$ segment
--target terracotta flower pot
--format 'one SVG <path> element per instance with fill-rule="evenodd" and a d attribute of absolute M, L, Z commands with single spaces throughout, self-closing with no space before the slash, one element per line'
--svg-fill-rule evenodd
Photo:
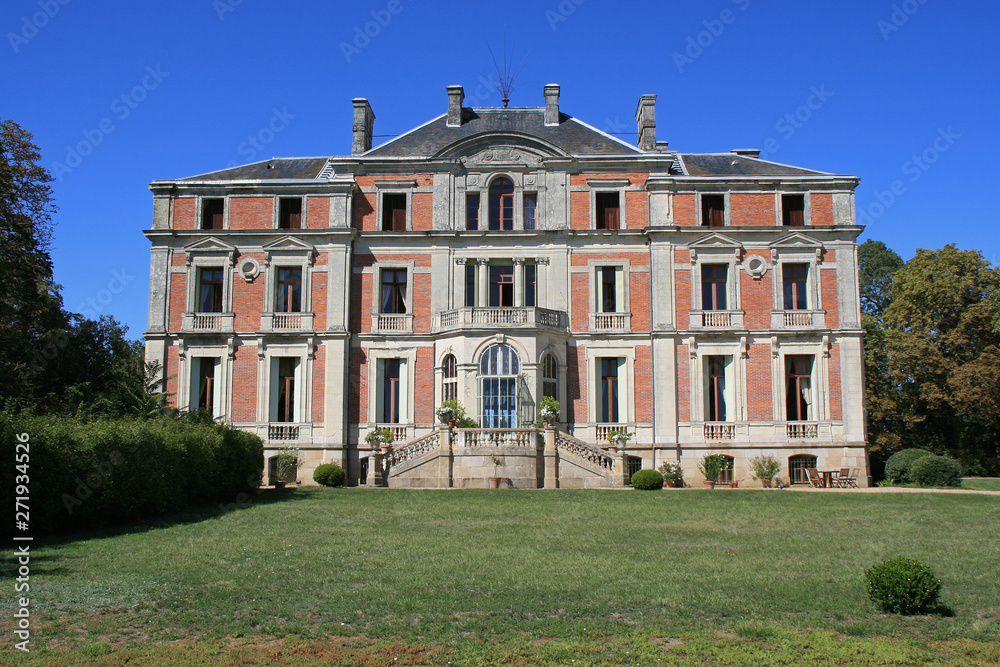
<path fill-rule="evenodd" d="M 448 419 L 448 424 L 449 428 L 453 428 L 457 425 L 457 420 L 455 419 L 450 419 L 449 421 Z"/>
<path fill-rule="evenodd" d="M 489 484 L 489 488 L 494 489 L 498 489 L 500 485 L 501 479 L 500 477 L 488 477 Z"/>
<path fill-rule="evenodd" d="M 391 452 L 393 448 L 392 445 L 387 444 L 383 444 L 380 448 L 383 455 L 387 454 Z"/>
<path fill-rule="evenodd" d="M 669 480 L 664 480 L 664 483 L 665 487 L 674 488 L 676 484 L 674 480 L 671 480 L 667 479 Z"/>
<path fill-rule="evenodd" d="M 715 487 L 716 482 L 711 480 L 703 480 L 703 487 L 707 489 L 714 489 Z"/>
<path fill-rule="evenodd" d="M 607 447 L 607 451 L 612 454 L 617 454 L 619 448 L 615 445 L 610 445 Z"/>

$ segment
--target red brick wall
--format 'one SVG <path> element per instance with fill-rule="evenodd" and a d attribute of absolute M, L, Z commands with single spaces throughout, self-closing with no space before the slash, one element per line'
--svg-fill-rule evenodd
<path fill-rule="evenodd" d="M 585 422 L 589 420 L 587 405 L 588 395 L 587 391 L 588 373 L 585 349 L 570 343 L 567 350 L 567 412 L 566 419 L 570 422 Z"/>
<path fill-rule="evenodd" d="M 256 345 L 242 345 L 234 349 L 233 374 L 232 419 L 238 422 L 248 422 L 257 421 L 257 388 L 258 350 Z"/>
<path fill-rule="evenodd" d="M 775 198 L 773 194 L 749 194 L 733 193 L 730 198 L 732 225 L 737 226 L 776 226 Z"/>
<path fill-rule="evenodd" d="M 327 326 L 327 320 L 328 280 L 329 272 L 324 273 L 312 273 L 311 278 L 311 310 L 314 314 L 313 325 L 315 331 L 324 331 Z M 318 253 L 314 263 L 315 265 L 324 265 L 329 263 L 329 253 Z"/>
<path fill-rule="evenodd" d="M 680 328 L 687 328 L 691 311 L 693 306 L 691 292 L 691 274 L 689 269 L 677 269 L 675 273 L 676 326 Z"/>
<path fill-rule="evenodd" d="M 681 344 L 677 346 L 676 357 L 678 420 L 681 421 L 691 421 L 690 389 L 691 385 L 690 369 L 689 348 L 688 344 Z"/>
<path fill-rule="evenodd" d="M 179 355 L 178 349 L 175 345 L 171 345 L 166 348 L 166 359 L 163 371 L 163 376 L 165 379 L 164 387 L 168 397 L 168 401 L 170 405 L 177 407 L 179 398 L 178 391 Z"/>
<path fill-rule="evenodd" d="M 353 347 L 350 352 L 349 371 L 348 422 L 353 423 L 366 423 L 368 418 L 368 380 L 367 349 Z"/>
<path fill-rule="evenodd" d="M 648 346 L 638 346 L 635 350 L 634 382 L 635 412 L 635 419 L 639 422 L 652 422 L 653 416 L 652 348 Z"/>
<path fill-rule="evenodd" d="M 649 219 L 649 205 L 648 194 L 644 191 L 626 191 L 625 196 L 626 216 L 625 214 L 626 228 L 631 229 L 643 229 L 648 225 Z"/>
<path fill-rule="evenodd" d="M 170 287 L 170 309 L 168 321 L 168 328 L 172 331 L 180 331 L 182 324 L 182 313 L 184 312 L 186 299 L 186 273 L 169 273 Z"/>
<path fill-rule="evenodd" d="M 700 224 L 696 216 L 696 195 L 692 194 L 678 194 L 673 196 L 673 219 L 674 225 L 683 226 L 696 226 Z"/>
<path fill-rule="evenodd" d="M 326 348 L 323 346 L 317 346 L 314 351 L 314 359 L 312 377 L 312 391 L 311 395 L 312 407 L 312 421 L 317 424 L 325 421 L 325 404 L 324 400 L 325 390 Z"/>
<path fill-rule="evenodd" d="M 834 270 L 820 270 L 822 295 L 823 304 L 826 311 L 826 327 L 830 329 L 839 327 L 839 310 L 838 295 L 837 272 Z"/>
<path fill-rule="evenodd" d="M 173 199 L 173 229 L 194 229 L 197 227 L 196 220 L 196 205 L 197 201 L 195 197 L 181 197 Z"/>
<path fill-rule="evenodd" d="M 330 197 L 308 197 L 307 208 L 307 228 L 324 228 L 329 227 L 330 201 Z"/>
<path fill-rule="evenodd" d="M 241 277 L 237 271 L 233 271 L 232 280 L 232 309 L 235 314 L 235 327 L 237 331 L 256 330 L 260 328 L 261 321 L 260 314 L 264 308 L 265 302 L 265 276 L 262 272 L 252 283 L 248 283 Z M 263 253 L 246 253 L 241 255 L 240 259 L 253 258 L 257 259 L 263 267 L 265 257 Z"/>
<path fill-rule="evenodd" d="M 740 281 L 740 287 L 741 307 L 745 311 L 744 320 L 744 327 L 750 329 L 770 329 L 770 314 L 772 306 L 772 282 L 775 273 L 773 270 L 766 273 L 759 280 L 754 280 L 752 276 L 737 267 L 736 271 Z"/>
<path fill-rule="evenodd" d="M 833 225 L 833 198 L 832 194 L 826 193 L 813 193 L 811 196 L 811 207 L 812 211 L 811 220 L 811 225 Z"/>
<path fill-rule="evenodd" d="M 434 352 L 432 348 L 421 347 L 416 349 L 416 367 L 413 374 L 414 380 L 414 415 L 412 419 L 413 423 L 431 423 L 435 421 L 434 411 L 436 407 L 434 403 L 435 392 L 434 381 Z M 474 405 L 467 408 L 474 409 Z"/>
<path fill-rule="evenodd" d="M 378 193 L 374 191 L 368 192 L 359 192 L 354 195 L 354 226 L 364 231 L 378 231 L 380 222 L 376 218 Z M 425 193 L 413 192 L 411 196 L 411 205 L 413 209 L 411 215 L 413 230 L 428 230 L 432 228 L 432 217 L 431 213 L 432 199 L 432 193 Z M 433 177 L 428 174 L 394 174 L 390 176 L 384 175 L 361 175 L 354 177 L 358 187 L 364 189 L 375 188 L 375 180 L 412 180 L 416 182 L 418 187 L 433 187 Z"/>
<path fill-rule="evenodd" d="M 433 193 L 413 193 L 411 197 L 412 207 L 412 229 L 415 231 L 425 231 L 433 229 Z"/>
<path fill-rule="evenodd" d="M 351 324 L 353 331 L 370 331 L 375 295 L 374 274 L 351 274 L 352 303 Z M 413 315 L 413 332 L 430 332 L 433 315 L 431 311 L 432 276 L 428 273 L 415 273 L 408 288 L 408 297 L 411 301 L 410 311 Z M 405 262 L 412 261 L 415 267 L 430 267 L 432 259 L 428 254 L 381 254 L 377 256 L 369 254 L 355 254 L 352 263 L 357 267 L 369 267 L 378 262 L 380 266 L 389 267 L 394 262 Z"/>
<path fill-rule="evenodd" d="M 751 344 L 746 366 L 747 370 L 748 417 L 752 421 L 769 421 L 775 418 L 774 411 L 772 404 L 771 383 L 771 349 L 770 344 Z"/>
<path fill-rule="evenodd" d="M 354 195 L 353 208 L 353 226 L 358 229 L 365 231 L 373 231 L 377 229 L 376 217 L 377 197 L 377 193 L 373 192 L 369 193 L 365 193 L 359 192 Z"/>
<path fill-rule="evenodd" d="M 591 229 L 590 192 L 570 192 L 570 227 L 573 229 Z"/>
<path fill-rule="evenodd" d="M 833 344 L 831 348 L 828 366 L 829 389 L 830 405 L 830 418 L 833 420 L 839 420 L 843 419 L 842 401 L 841 366 L 839 348 L 839 344 Z"/>
<path fill-rule="evenodd" d="M 273 197 L 230 197 L 229 202 L 229 229 L 267 229 L 274 228 Z"/>
<path fill-rule="evenodd" d="M 591 287 L 590 277 L 588 273 L 570 273 L 571 289 L 572 318 L 571 329 L 574 331 L 587 331 L 589 328 L 589 291 Z"/>
<path fill-rule="evenodd" d="M 629 305 L 632 315 L 630 324 L 632 331 L 651 331 L 650 281 L 650 272 L 630 273 L 629 292 Z"/>

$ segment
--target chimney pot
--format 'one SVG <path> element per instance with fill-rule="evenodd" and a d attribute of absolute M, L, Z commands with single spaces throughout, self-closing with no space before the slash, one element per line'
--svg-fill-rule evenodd
<path fill-rule="evenodd" d="M 372 148 L 373 126 L 375 116 L 369 103 L 366 98 L 356 98 L 352 100 L 354 109 L 352 155 L 357 155 L 368 151 Z"/>
<path fill-rule="evenodd" d="M 559 104 L 560 86 L 557 84 L 546 84 L 543 89 L 546 104 L 544 115 L 544 126 L 555 126 L 559 125 L 560 119 Z"/>
<path fill-rule="evenodd" d="M 460 85 L 452 85 L 447 87 L 449 102 L 446 127 L 459 127 L 462 123 L 462 103 L 464 99 L 464 88 Z"/>
<path fill-rule="evenodd" d="M 638 147 L 644 151 L 652 151 L 656 150 L 657 144 L 655 137 L 655 107 L 656 95 L 647 94 L 640 97 L 639 103 L 635 115 L 638 127 Z"/>

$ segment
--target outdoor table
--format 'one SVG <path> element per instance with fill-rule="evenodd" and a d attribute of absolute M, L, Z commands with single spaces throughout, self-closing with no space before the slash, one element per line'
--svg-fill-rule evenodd
<path fill-rule="evenodd" d="M 839 475 L 839 469 L 837 470 L 827 470 L 825 471 L 821 470 L 817 471 L 821 478 L 822 479 L 824 488 L 830 488 L 834 486 L 833 481 L 833 475 Z"/>

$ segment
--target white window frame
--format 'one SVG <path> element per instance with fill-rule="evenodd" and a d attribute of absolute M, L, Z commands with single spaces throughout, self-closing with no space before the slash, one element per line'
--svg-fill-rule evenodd
<path fill-rule="evenodd" d="M 207 232 L 216 232 L 230 229 L 230 224 L 231 198 L 228 194 L 218 194 L 214 195 L 208 194 L 197 194 L 195 230 Z M 223 226 L 222 230 L 205 229 L 201 226 L 203 223 L 203 215 L 204 201 L 207 199 L 222 199 L 224 203 L 223 216 Z"/>
<path fill-rule="evenodd" d="M 272 228 L 291 233 L 307 229 L 308 226 L 307 221 L 307 210 L 309 197 L 304 194 L 277 194 L 273 196 Z M 279 226 L 280 222 L 280 199 L 301 199 L 301 226 L 299 230 L 282 228 Z"/>
<path fill-rule="evenodd" d="M 416 367 L 416 348 L 391 349 L 387 348 L 369 348 L 367 352 L 368 370 L 368 424 L 369 428 L 376 424 L 384 423 L 378 419 L 381 415 L 381 389 L 383 376 L 382 371 L 384 361 L 388 359 L 401 359 L 400 380 L 400 417 L 399 426 L 405 426 L 414 423 L 414 379 Z"/>
<path fill-rule="evenodd" d="M 597 231 L 616 231 L 597 228 L 597 207 L 596 200 L 598 194 L 609 193 L 617 193 L 619 201 L 619 230 L 627 230 L 626 192 L 631 185 L 630 179 L 588 179 L 590 212 L 590 229 Z"/>
<path fill-rule="evenodd" d="M 811 226 L 812 222 L 811 199 L 811 193 L 807 191 L 784 190 L 780 190 L 776 192 L 775 200 L 776 220 L 776 226 L 784 228 L 783 221 L 783 195 L 803 195 L 804 202 L 803 219 L 803 227 Z M 788 229 L 796 229 L 793 227 L 788 227 Z"/>

